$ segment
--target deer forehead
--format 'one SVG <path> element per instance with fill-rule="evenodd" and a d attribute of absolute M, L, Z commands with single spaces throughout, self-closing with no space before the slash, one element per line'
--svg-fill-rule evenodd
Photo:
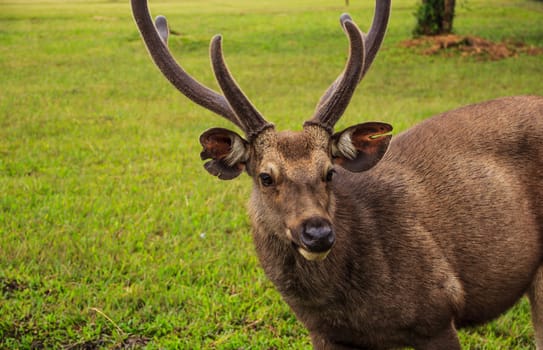
<path fill-rule="evenodd" d="M 330 140 L 330 136 L 323 128 L 316 126 L 309 126 L 300 131 L 282 131 L 278 132 L 271 128 L 264 131 L 252 142 L 257 153 L 263 156 L 270 154 L 280 154 L 282 157 L 290 159 L 300 159 L 309 157 L 313 151 L 327 151 Z"/>
<path fill-rule="evenodd" d="M 321 176 L 322 168 L 327 168 L 331 162 L 329 156 L 328 145 L 330 138 L 326 132 L 306 128 L 301 132 L 286 131 L 269 133 L 256 142 L 258 146 L 255 152 L 260 153 L 260 167 L 262 171 L 274 170 L 271 172 L 278 172 L 292 179 L 299 178 L 307 178 L 315 176 Z"/>
<path fill-rule="evenodd" d="M 285 132 L 278 133 L 276 148 L 277 152 L 284 158 L 288 160 L 301 161 L 311 158 L 315 152 L 316 153 L 324 151 L 326 143 L 324 143 L 313 135 L 304 131 L 298 132 L 285 131 Z"/>

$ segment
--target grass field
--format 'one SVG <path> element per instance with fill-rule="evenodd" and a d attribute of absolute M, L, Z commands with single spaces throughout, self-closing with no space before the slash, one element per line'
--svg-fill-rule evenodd
<path fill-rule="evenodd" d="M 226 183 L 206 174 L 199 157 L 198 135 L 210 126 L 230 126 L 226 121 L 186 101 L 161 75 L 150 61 L 131 17 L 128 1 L 2 0 L 0 8 L 0 349 L 116 349 L 133 347 L 195 349 L 310 349 L 307 334 L 261 271 L 252 246 L 245 206 L 251 188 L 248 176 Z M 363 29 L 372 21 L 373 1 L 353 1 L 346 10 L 343 0 L 259 1 L 170 0 L 150 2 L 152 13 L 167 15 L 174 33 L 169 45 L 188 71 L 210 86 L 216 87 L 207 56 L 209 40 L 214 33 L 223 33 L 225 55 L 236 78 L 260 110 L 280 128 L 299 129 L 312 112 L 319 96 L 343 68 L 348 44 L 337 22 L 340 14 L 348 10 Z M 411 36 L 416 0 L 394 0 L 391 22 L 384 46 L 337 129 L 369 119 L 393 123 L 396 133 L 431 115 L 461 105 L 505 95 L 543 94 L 543 56 L 522 55 L 505 60 L 488 62 L 466 57 L 422 56 L 398 44 Z M 478 35 L 492 40 L 513 39 L 543 48 L 543 3 L 529 0 L 463 0 L 457 6 L 456 33 Z M 465 349 L 534 349 L 528 304 L 524 299 L 517 307 L 490 325 L 460 333 Z"/>

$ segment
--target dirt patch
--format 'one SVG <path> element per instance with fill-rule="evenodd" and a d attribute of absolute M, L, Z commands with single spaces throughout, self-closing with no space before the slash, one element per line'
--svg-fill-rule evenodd
<path fill-rule="evenodd" d="M 137 349 L 145 347 L 150 340 L 149 338 L 141 336 L 133 335 L 129 335 L 123 342 L 123 343 L 115 347 L 115 349 Z"/>
<path fill-rule="evenodd" d="M 0 277 L 0 291 L 4 294 L 8 295 L 9 296 L 17 292 L 23 291 L 28 288 L 28 285 L 25 283 L 15 279 L 9 279 Z"/>
<path fill-rule="evenodd" d="M 462 36 L 451 34 L 448 35 L 426 36 L 408 40 L 401 42 L 401 47 L 412 48 L 424 55 L 431 55 L 460 56 L 474 57 L 481 60 L 498 60 L 517 56 L 520 54 L 535 55 L 539 55 L 543 54 L 543 48 L 531 46 L 519 41 L 507 40 L 500 42 L 493 42 L 479 37 L 471 36 Z"/>

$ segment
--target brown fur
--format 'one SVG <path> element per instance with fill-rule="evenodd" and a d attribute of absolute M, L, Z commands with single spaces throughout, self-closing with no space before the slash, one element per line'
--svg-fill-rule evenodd
<path fill-rule="evenodd" d="M 500 315 L 527 293 L 530 300 L 538 350 L 543 350 L 543 97 L 528 96 L 504 98 L 462 108 L 431 118 L 390 140 L 391 125 L 376 122 L 359 124 L 332 135 L 333 127 L 345 110 L 358 84 L 371 64 L 383 39 L 390 12 L 390 0 L 376 0 L 375 16 L 366 36 L 346 13 L 340 17 L 340 23 L 350 42 L 349 58 L 344 70 L 323 95 L 312 118 L 305 122 L 303 132 L 276 132 L 237 86 L 224 61 L 220 36 L 213 37 L 210 50 L 213 68 L 223 95 L 205 87 L 180 67 L 167 48 L 168 24 L 163 16 L 153 23 L 145 0 L 131 0 L 134 17 L 151 55 L 162 72 L 178 90 L 195 102 L 226 118 L 243 130 L 247 140 L 229 130 L 217 128 L 206 131 L 200 138 L 206 171 L 222 179 L 234 179 L 245 170 L 255 180 L 250 206 L 255 246 L 263 268 L 302 323 L 308 328 L 315 349 L 386 349 L 409 346 L 422 350 L 460 350 L 455 328 L 484 323 Z"/>
<path fill-rule="evenodd" d="M 510 97 L 462 108 L 430 119 L 394 138 L 384 159 L 369 171 L 356 174 L 340 169 L 330 185 L 318 180 L 330 161 L 321 140 L 326 136 L 307 129 L 299 134 L 267 132 L 253 149 L 255 155 L 250 162 L 250 173 L 257 174 L 260 166 L 271 163 L 279 169 L 281 180 L 273 189 L 262 188 L 256 179 L 250 206 L 256 249 L 264 270 L 299 318 L 310 331 L 315 349 L 352 348 L 388 349 L 393 347 L 410 346 L 420 349 L 460 349 L 454 328 L 486 322 L 498 316 L 509 308 L 529 289 L 534 309 L 534 322 L 541 321 L 543 279 L 541 274 L 543 253 L 543 97 Z M 285 231 L 309 215 L 321 215 L 331 218 L 338 241 L 324 261 L 306 261 L 294 248 Z M 538 342 L 541 347 L 541 324 L 536 324 Z"/>

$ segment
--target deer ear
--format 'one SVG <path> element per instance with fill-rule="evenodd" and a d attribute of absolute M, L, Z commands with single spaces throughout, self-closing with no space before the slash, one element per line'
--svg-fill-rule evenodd
<path fill-rule="evenodd" d="M 201 160 L 212 159 L 204 164 L 205 169 L 213 175 L 218 177 L 223 180 L 230 180 L 240 175 L 245 168 L 245 164 L 248 159 L 249 149 L 248 142 L 236 133 L 227 129 L 219 128 L 213 128 L 203 133 L 200 137 L 200 142 L 204 150 L 200 153 Z"/>
<path fill-rule="evenodd" d="M 355 125 L 333 135 L 331 139 L 331 153 L 333 162 L 352 172 L 359 172 L 367 170 L 371 168 L 378 163 L 385 154 L 392 136 L 389 134 L 393 129 L 389 124 L 374 122 Z"/>

